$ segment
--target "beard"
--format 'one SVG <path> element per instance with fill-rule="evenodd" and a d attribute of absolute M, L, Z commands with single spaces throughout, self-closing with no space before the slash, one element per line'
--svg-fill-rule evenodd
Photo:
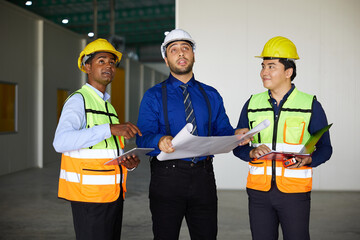
<path fill-rule="evenodd" d="M 189 64 L 184 68 L 180 68 L 175 65 L 177 64 L 173 64 L 169 62 L 168 62 L 171 73 L 172 72 L 178 75 L 184 75 L 190 73 L 192 71 L 194 62 L 194 59 L 190 60 L 188 60 Z"/>

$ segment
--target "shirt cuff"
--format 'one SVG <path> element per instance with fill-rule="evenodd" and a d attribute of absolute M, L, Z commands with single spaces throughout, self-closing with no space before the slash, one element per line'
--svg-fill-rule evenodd
<path fill-rule="evenodd" d="M 167 136 L 166 135 L 158 134 L 153 138 L 152 142 L 152 146 L 156 147 L 155 148 L 155 149 L 159 149 L 158 145 L 160 140 L 163 136 Z"/>
<path fill-rule="evenodd" d="M 104 132 L 104 139 L 107 139 L 111 137 L 112 135 L 111 136 L 110 124 L 102 124 L 104 125 L 99 125 L 100 129 L 101 127 L 100 131 Z"/>

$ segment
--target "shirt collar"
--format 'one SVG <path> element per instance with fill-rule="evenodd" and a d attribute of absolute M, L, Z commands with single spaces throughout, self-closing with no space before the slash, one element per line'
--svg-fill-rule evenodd
<path fill-rule="evenodd" d="M 286 93 L 281 101 L 282 101 L 286 100 L 295 88 L 295 86 L 292 82 L 291 87 L 291 89 Z M 268 90 L 269 97 L 273 100 L 274 100 L 271 94 L 271 92 L 272 91 Z"/>
<path fill-rule="evenodd" d="M 183 82 L 179 80 L 170 73 L 168 80 L 168 84 L 172 86 L 174 88 L 180 87 L 179 86 L 184 84 Z M 192 87 L 193 85 L 194 87 L 195 83 L 194 73 L 192 77 L 187 83 L 188 85 Z"/>
<path fill-rule="evenodd" d="M 110 96 L 106 91 L 104 95 L 101 91 L 100 91 L 91 85 L 87 83 L 86 84 L 86 85 L 93 89 L 99 96 L 101 98 L 105 101 L 107 101 L 110 97 Z"/>

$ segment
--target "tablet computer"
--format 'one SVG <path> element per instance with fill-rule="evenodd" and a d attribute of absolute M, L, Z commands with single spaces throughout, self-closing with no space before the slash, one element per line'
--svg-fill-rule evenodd
<path fill-rule="evenodd" d="M 134 148 L 130 150 L 117 157 L 114 158 L 103 164 L 106 165 L 117 165 L 121 164 L 121 162 L 129 156 L 137 156 L 140 160 L 145 158 L 148 157 L 146 154 L 154 150 L 154 148 Z"/>
<path fill-rule="evenodd" d="M 317 143 L 324 133 L 329 130 L 332 125 L 332 123 L 331 123 L 313 134 L 306 143 L 300 151 L 301 152 L 286 152 L 272 151 L 259 157 L 258 160 L 276 160 L 280 161 L 295 157 L 303 157 L 310 156 L 314 152 L 316 143 Z"/>

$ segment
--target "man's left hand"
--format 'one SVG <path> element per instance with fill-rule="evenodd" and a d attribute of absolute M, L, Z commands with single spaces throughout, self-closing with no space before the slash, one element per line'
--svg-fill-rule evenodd
<path fill-rule="evenodd" d="M 305 166 L 303 165 L 308 165 L 312 163 L 312 159 L 310 155 L 309 157 L 298 157 L 294 158 L 297 160 L 297 163 L 293 165 L 288 167 L 288 169 L 295 168 L 299 168 Z"/>
<path fill-rule="evenodd" d="M 243 128 L 239 129 L 236 129 L 235 131 L 235 135 L 243 135 L 249 131 L 249 129 L 247 128 Z M 249 142 L 253 140 L 253 138 L 249 138 L 251 139 L 248 139 L 240 143 L 239 146 L 245 145 L 249 143 Z"/>
<path fill-rule="evenodd" d="M 125 166 L 127 169 L 131 169 L 135 168 L 139 165 L 140 161 L 140 160 L 137 156 L 133 155 L 134 156 L 128 156 L 123 158 L 121 162 L 121 165 Z"/>

